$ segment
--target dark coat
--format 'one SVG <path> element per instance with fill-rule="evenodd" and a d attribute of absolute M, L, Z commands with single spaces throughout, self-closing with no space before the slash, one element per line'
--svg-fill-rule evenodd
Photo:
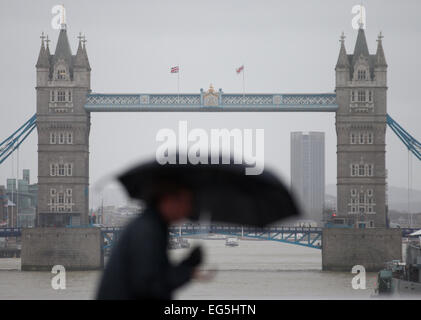
<path fill-rule="evenodd" d="M 178 265 L 174 265 L 170 264 L 167 254 L 168 234 L 168 227 L 158 214 L 150 210 L 146 210 L 145 213 L 138 217 L 126 227 L 113 251 L 104 271 L 97 295 L 97 299 L 171 299 L 173 291 L 190 280 L 193 272 L 193 267 L 182 262 Z"/>

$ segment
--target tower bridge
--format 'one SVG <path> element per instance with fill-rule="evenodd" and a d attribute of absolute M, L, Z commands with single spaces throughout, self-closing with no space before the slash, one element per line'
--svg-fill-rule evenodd
<path fill-rule="evenodd" d="M 382 45 L 382 36 L 379 36 L 376 54 L 369 54 L 364 29 L 360 27 L 353 54 L 347 54 L 343 35 L 336 67 L 336 87 L 334 93 L 272 94 L 239 94 L 225 93 L 222 89 L 216 90 L 212 86 L 206 91 L 201 89 L 199 93 L 163 94 L 144 93 L 134 94 L 91 93 L 90 66 L 85 43 L 80 36 L 76 55 L 72 55 L 64 24 L 58 38 L 55 53 L 51 54 L 48 42 L 42 41 L 37 64 L 37 110 L 39 191 L 37 217 L 37 226 L 83 225 L 88 223 L 89 147 L 90 117 L 91 112 L 297 112 L 335 112 L 337 137 L 337 174 L 338 200 L 337 221 L 360 227 L 387 227 L 386 191 L 385 140 L 387 106 L 387 65 Z"/>
<path fill-rule="evenodd" d="M 339 54 L 335 68 L 336 78 L 335 91 L 330 93 L 304 93 L 298 94 L 282 93 L 242 94 L 226 93 L 221 89 L 217 90 L 211 85 L 209 89 L 193 93 L 166 94 L 146 93 L 127 94 L 111 93 L 93 93 L 91 89 L 91 70 L 84 37 L 80 37 L 76 54 L 71 54 L 66 25 L 62 25 L 58 38 L 54 54 L 50 52 L 49 41 L 41 36 L 41 46 L 36 65 L 36 86 L 37 100 L 36 115 L 17 131 L 0 144 L 0 164 L 12 153 L 36 126 L 38 133 L 38 200 L 36 226 L 41 227 L 88 226 L 89 198 L 89 135 L 91 127 L 90 112 L 334 112 L 336 117 L 337 149 L 337 214 L 335 223 L 363 230 L 380 230 L 372 237 L 366 237 L 366 231 L 344 236 L 345 242 L 337 241 L 338 234 L 327 231 L 323 241 L 323 251 L 333 250 L 332 242 L 349 243 L 355 241 L 357 247 L 363 243 L 355 238 L 361 236 L 374 244 L 379 246 L 388 239 L 398 239 L 387 232 L 386 177 L 385 155 L 386 151 L 386 128 L 388 124 L 412 152 L 419 155 L 421 145 L 414 139 L 387 114 L 387 65 L 382 43 L 384 37 L 380 34 L 377 40 L 377 50 L 373 54 L 369 52 L 363 26 L 359 29 L 353 53 L 347 53 L 344 35 L 340 40 Z M 390 257 L 399 255 L 396 243 L 391 254 L 386 247 L 382 247 L 382 256 Z M 339 258 L 343 253 L 335 251 Z"/>

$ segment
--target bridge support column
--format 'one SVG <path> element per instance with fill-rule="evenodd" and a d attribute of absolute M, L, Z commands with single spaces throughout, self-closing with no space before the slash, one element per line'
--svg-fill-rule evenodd
<path fill-rule="evenodd" d="M 399 229 L 387 229 L 383 228 L 361 229 L 329 228 L 324 228 L 322 235 L 322 269 L 329 271 L 343 271 L 350 272 L 353 266 L 357 265 L 361 265 L 365 267 L 366 271 L 378 271 L 383 268 L 387 261 L 402 259 L 402 231 Z"/>

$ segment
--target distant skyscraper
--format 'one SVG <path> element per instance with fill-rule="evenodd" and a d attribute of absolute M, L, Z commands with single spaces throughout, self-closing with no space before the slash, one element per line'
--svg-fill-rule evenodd
<path fill-rule="evenodd" d="M 323 213 L 325 192 L 325 159 L 324 136 L 324 132 L 291 132 L 291 187 L 299 202 L 304 214 L 301 218 L 314 220 L 321 222 Z"/>

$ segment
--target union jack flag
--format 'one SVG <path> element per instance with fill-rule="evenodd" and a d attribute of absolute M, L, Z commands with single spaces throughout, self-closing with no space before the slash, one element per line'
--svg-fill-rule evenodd
<path fill-rule="evenodd" d="M 242 66 L 236 69 L 237 74 L 240 74 L 244 69 L 244 65 L 242 65 Z"/>
<path fill-rule="evenodd" d="M 175 67 L 171 67 L 170 72 L 173 73 L 179 73 L 179 66 L 173 66 Z"/>

